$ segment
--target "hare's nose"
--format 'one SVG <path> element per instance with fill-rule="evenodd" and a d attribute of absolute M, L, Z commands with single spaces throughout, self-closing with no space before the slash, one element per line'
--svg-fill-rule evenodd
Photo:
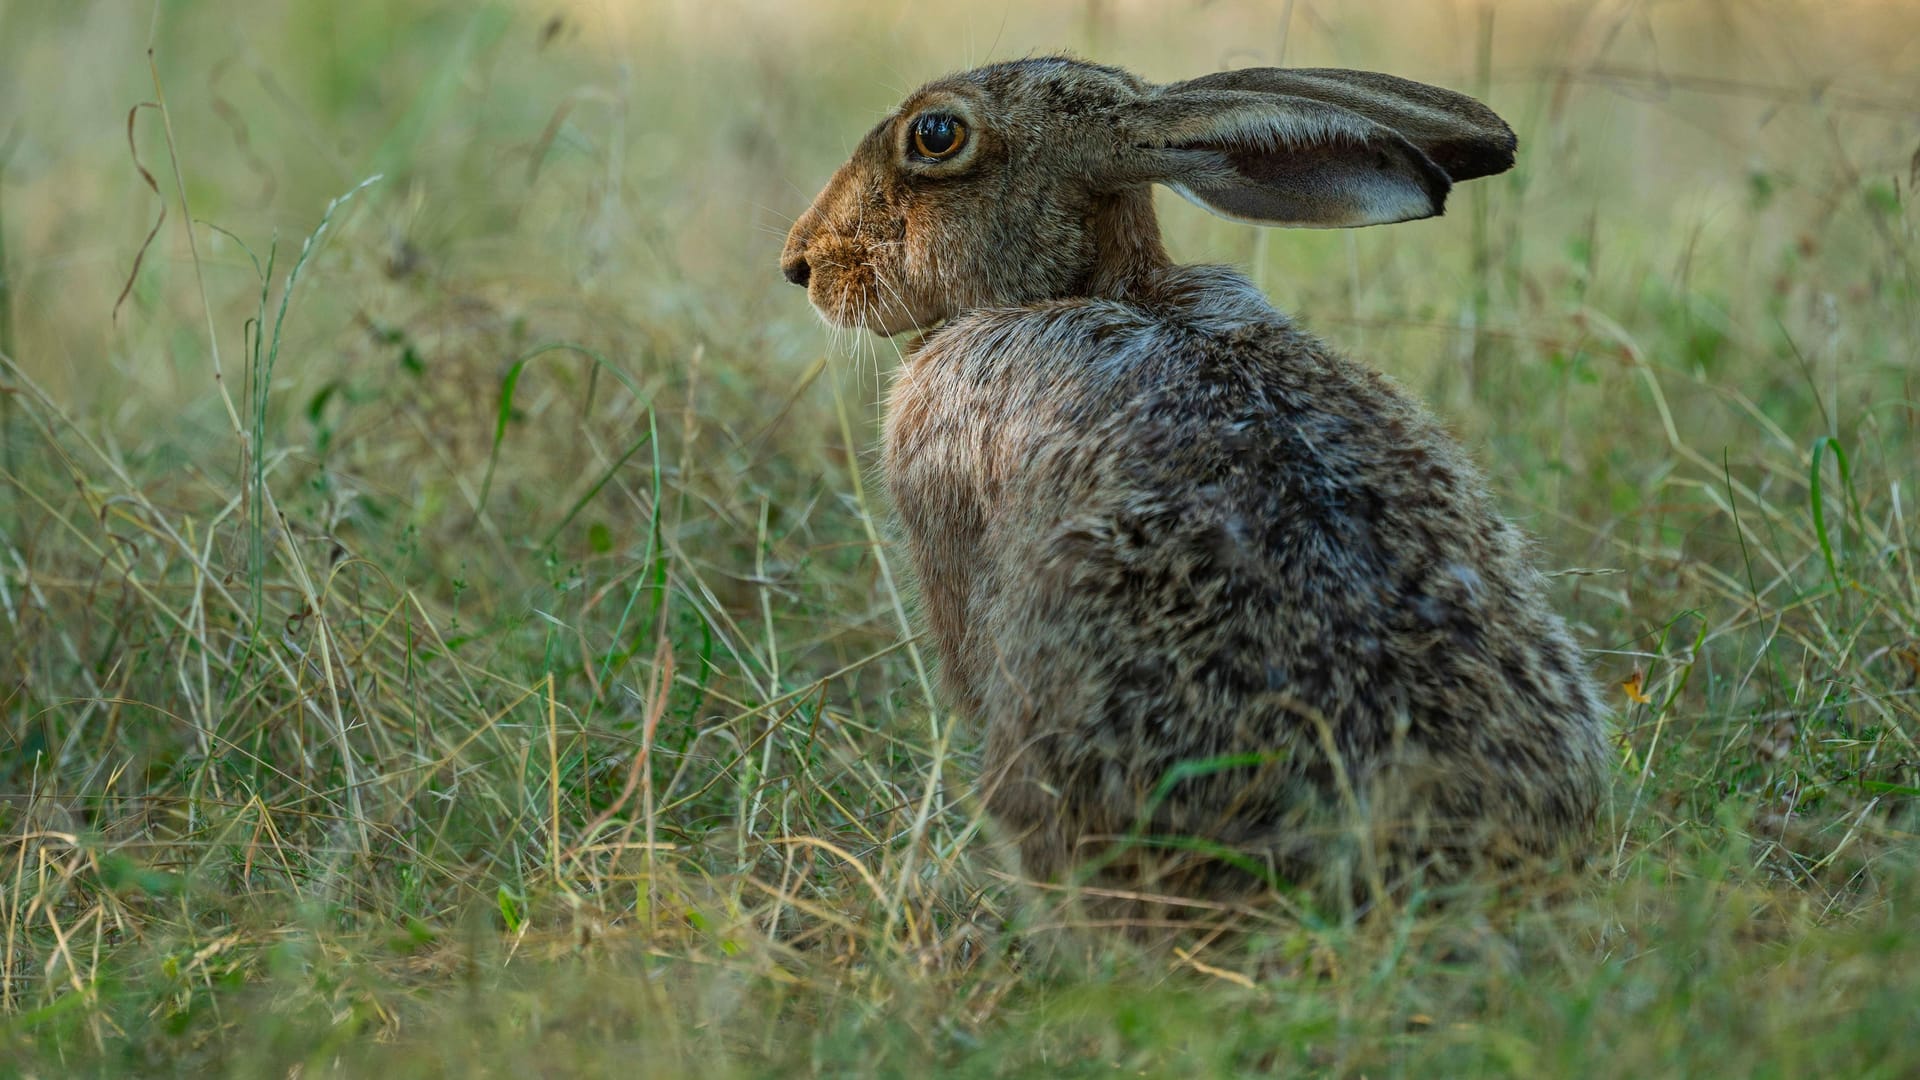
<path fill-rule="evenodd" d="M 810 267 L 807 261 L 802 257 L 782 265 L 782 271 L 785 278 L 791 284 L 804 287 L 808 285 L 810 278 Z"/>

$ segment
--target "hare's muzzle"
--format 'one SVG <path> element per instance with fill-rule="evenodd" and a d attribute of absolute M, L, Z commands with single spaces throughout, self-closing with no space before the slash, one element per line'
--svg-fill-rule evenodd
<path fill-rule="evenodd" d="M 805 288 L 809 283 L 811 275 L 811 268 L 804 257 L 798 256 L 782 260 L 781 266 L 782 274 L 789 283 Z"/>

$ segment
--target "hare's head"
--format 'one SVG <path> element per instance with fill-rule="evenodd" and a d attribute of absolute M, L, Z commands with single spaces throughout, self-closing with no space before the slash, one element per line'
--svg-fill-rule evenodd
<path fill-rule="evenodd" d="M 780 261 L 787 280 L 808 287 L 811 303 L 834 324 L 890 334 L 930 325 L 969 309 L 1075 296 L 1124 295 L 1139 276 L 1164 263 L 1148 188 L 1157 181 L 1224 217 L 1263 224 L 1338 228 L 1408 220 L 1441 214 L 1450 183 L 1509 169 L 1516 141 L 1508 127 L 1486 107 L 1460 94 L 1377 73 L 1307 69 L 1246 69 L 1157 87 L 1118 69 L 1057 57 L 996 64 L 936 81 L 918 90 L 869 132 L 790 232 Z"/>

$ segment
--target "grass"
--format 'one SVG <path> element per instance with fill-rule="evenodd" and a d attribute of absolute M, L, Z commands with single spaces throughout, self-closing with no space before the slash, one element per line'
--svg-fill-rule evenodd
<path fill-rule="evenodd" d="M 1734 6 L 1074 4 L 971 13 L 852 5 L 284 3 L 11 5 L 0 13 L 0 1074 L 919 1074 L 1910 1075 L 1919 1069 L 1920 557 L 1917 16 L 1896 4 Z M 1441 221 L 1345 234 L 1259 233 L 1163 203 L 1176 254 L 1245 264 L 1283 307 L 1424 395 L 1473 448 L 1556 577 L 1557 597 L 1618 706 L 1619 775 L 1596 866 L 1553 883 L 1349 922 L 1287 907 L 1259 913 L 1242 937 L 1156 954 L 1051 927 L 1052 909 L 1010 881 L 970 795 L 978 733 L 932 700 L 872 468 L 887 344 L 831 340 L 773 270 L 780 235 L 873 116 L 921 79 L 973 61 L 1065 46 L 1165 78 L 1271 61 L 1379 68 L 1483 92 L 1521 131 L 1521 164 Z"/>

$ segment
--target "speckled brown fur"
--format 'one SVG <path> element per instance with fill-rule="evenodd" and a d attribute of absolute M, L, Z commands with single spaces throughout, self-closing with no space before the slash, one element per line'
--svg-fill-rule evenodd
<path fill-rule="evenodd" d="M 952 706 L 986 727 L 985 804 L 1034 877 L 1185 895 L 1245 894 L 1249 864 L 1349 893 L 1371 883 L 1563 851 L 1589 829 L 1607 779 L 1604 712 L 1520 535 L 1495 509 L 1479 473 L 1429 414 L 1384 376 L 1327 351 L 1230 269 L 1171 265 L 1160 243 L 1147 184 L 1166 181 L 1202 202 L 1279 223 L 1348 224 L 1440 213 L 1449 183 L 1510 165 L 1513 136 L 1485 107 L 1448 92 L 1368 73 L 1250 71 L 1157 88 L 1111 68 L 1052 58 L 989 66 L 928 85 L 873 131 L 793 230 L 782 263 L 831 321 L 889 333 L 937 324 L 909 354 L 889 397 L 884 465 Z M 977 145 L 948 171 L 905 155 L 905 126 L 929 108 L 962 114 Z"/>

